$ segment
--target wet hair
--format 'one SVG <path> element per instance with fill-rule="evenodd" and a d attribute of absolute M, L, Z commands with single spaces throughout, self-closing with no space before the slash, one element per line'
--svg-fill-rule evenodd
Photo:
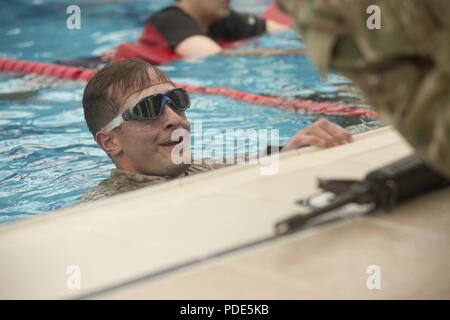
<path fill-rule="evenodd" d="M 128 97 L 134 94 L 142 91 L 150 87 L 163 83 L 173 84 L 166 74 L 154 66 L 140 59 L 131 59 L 112 63 L 106 66 L 96 73 L 94 77 L 90 80 L 85 88 L 83 96 L 83 103 L 84 115 L 88 128 L 95 138 L 96 133 L 118 115 L 121 107 Z"/>

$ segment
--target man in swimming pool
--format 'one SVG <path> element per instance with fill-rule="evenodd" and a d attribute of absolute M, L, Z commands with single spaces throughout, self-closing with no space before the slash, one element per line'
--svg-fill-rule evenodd
<path fill-rule="evenodd" d="M 174 163 L 170 154 L 179 141 L 171 141 L 172 133 L 178 129 L 190 130 L 190 124 L 184 112 L 189 105 L 189 98 L 182 89 L 175 89 L 174 83 L 160 70 L 144 61 L 135 59 L 117 62 L 103 68 L 90 80 L 85 89 L 83 97 L 83 106 L 86 123 L 97 143 L 110 157 L 116 166 L 112 171 L 109 179 L 103 181 L 95 188 L 82 197 L 81 202 L 97 199 L 186 176 L 223 167 L 226 165 L 204 163 L 198 164 Z M 295 134 L 281 150 L 286 151 L 308 145 L 323 147 L 329 147 L 347 143 L 352 141 L 351 135 L 343 128 L 326 120 L 322 119 Z M 137 113 L 154 119 L 141 121 L 134 118 Z M 139 108 L 138 112 L 130 114 L 130 108 Z M 123 122 L 123 117 L 131 120 Z"/>
<path fill-rule="evenodd" d="M 230 9 L 230 0 L 178 0 L 174 5 L 157 12 L 150 17 L 139 40 L 140 46 L 136 47 L 129 44 L 125 44 L 119 47 L 115 56 L 115 61 L 124 58 L 141 58 L 148 61 L 159 62 L 166 62 L 185 57 L 201 57 L 219 53 L 233 41 L 241 40 L 260 35 L 266 32 L 275 32 L 283 30 L 289 27 L 271 20 L 264 19 L 256 15 L 240 13 Z M 152 48 L 147 53 L 145 47 Z M 159 58 L 163 61 L 153 61 Z M 158 56 L 153 55 L 157 50 Z"/>

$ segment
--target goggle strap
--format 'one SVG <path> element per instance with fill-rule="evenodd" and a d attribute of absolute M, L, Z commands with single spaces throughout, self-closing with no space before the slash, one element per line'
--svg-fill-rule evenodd
<path fill-rule="evenodd" d="M 109 123 L 104 127 L 100 130 L 103 131 L 109 132 L 111 131 L 122 124 L 124 122 L 124 118 L 123 120 L 122 115 L 120 115 L 116 117 Z"/>

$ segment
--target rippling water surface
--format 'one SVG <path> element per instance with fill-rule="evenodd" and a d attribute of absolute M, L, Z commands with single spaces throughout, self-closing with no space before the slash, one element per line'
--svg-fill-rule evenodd
<path fill-rule="evenodd" d="M 108 176 L 113 165 L 110 160 L 96 145 L 85 124 L 81 104 L 84 83 L 71 81 L 57 81 L 29 76 L 25 78 L 20 74 L 0 74 L 0 92 L 30 86 L 34 83 L 48 82 L 48 87 L 29 94 L 7 99 L 0 99 L 0 223 L 38 214 L 73 205 L 82 194 Z M 60 25 L 68 3 L 62 1 L 14 1 L 0 4 L 0 9 L 10 12 L 0 23 L 0 56 L 45 61 L 95 55 L 124 41 L 132 41 L 138 36 L 142 25 L 149 13 L 165 5 L 168 1 L 77 1 L 84 15 L 81 31 L 72 33 Z M 269 57 L 263 58 L 218 56 L 173 63 L 162 67 L 174 81 L 195 85 L 229 87 L 254 93 L 291 98 L 303 98 L 318 101 L 337 101 L 352 106 L 365 106 L 364 102 L 344 78 L 332 74 L 327 82 L 323 82 L 307 58 L 303 57 Z M 284 143 L 298 130 L 315 121 L 319 117 L 268 107 L 256 106 L 222 97 L 192 94 L 192 108 L 186 113 L 193 124 L 201 120 L 204 129 L 214 128 L 223 132 L 227 129 L 279 129 L 281 142 Z M 244 48 L 298 48 L 303 47 L 296 33 L 288 31 L 272 36 L 265 36 L 249 42 Z M 362 132 L 383 125 L 377 121 L 337 117 L 328 118 L 350 129 L 353 133 Z M 269 1 L 235 1 L 237 7 L 259 13 Z M 200 156 L 203 146 L 194 146 L 194 156 Z"/>

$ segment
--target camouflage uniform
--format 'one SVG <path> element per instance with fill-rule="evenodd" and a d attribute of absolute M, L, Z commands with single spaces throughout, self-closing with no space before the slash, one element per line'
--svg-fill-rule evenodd
<path fill-rule="evenodd" d="M 437 169 L 450 177 L 450 0 L 278 0 L 280 7 L 294 18 L 297 27 L 303 36 L 308 52 L 321 73 L 325 76 L 329 68 L 350 78 L 363 92 L 371 105 L 375 107 L 388 122 L 392 123 L 421 156 Z M 365 23 L 371 15 L 365 11 L 371 5 L 378 5 L 381 10 L 381 29 L 370 30 Z"/>
<path fill-rule="evenodd" d="M 264 151 L 260 153 L 258 157 L 253 156 L 248 153 L 235 155 L 234 158 L 223 158 L 222 163 L 218 162 L 211 158 L 203 158 L 200 164 L 195 163 L 189 166 L 185 172 L 176 178 L 165 176 L 152 176 L 133 173 L 115 168 L 111 170 L 111 177 L 100 182 L 97 187 L 84 194 L 77 202 L 80 203 L 99 199 L 121 193 L 136 190 L 146 186 L 160 184 L 158 183 L 167 182 L 176 179 L 230 166 L 234 164 L 251 163 L 253 161 L 257 161 L 257 158 L 281 152 L 282 146 L 268 146 Z"/>
<path fill-rule="evenodd" d="M 97 187 L 89 191 L 79 199 L 79 203 L 85 202 L 115 195 L 124 192 L 136 190 L 146 186 L 159 184 L 160 183 L 176 179 L 168 176 L 152 176 L 133 173 L 115 168 L 111 170 L 111 177 L 105 180 L 101 181 Z M 192 164 L 183 174 L 175 178 L 180 178 L 197 174 L 198 173 L 209 171 L 227 166 L 226 164 L 203 163 L 201 164 Z"/>

